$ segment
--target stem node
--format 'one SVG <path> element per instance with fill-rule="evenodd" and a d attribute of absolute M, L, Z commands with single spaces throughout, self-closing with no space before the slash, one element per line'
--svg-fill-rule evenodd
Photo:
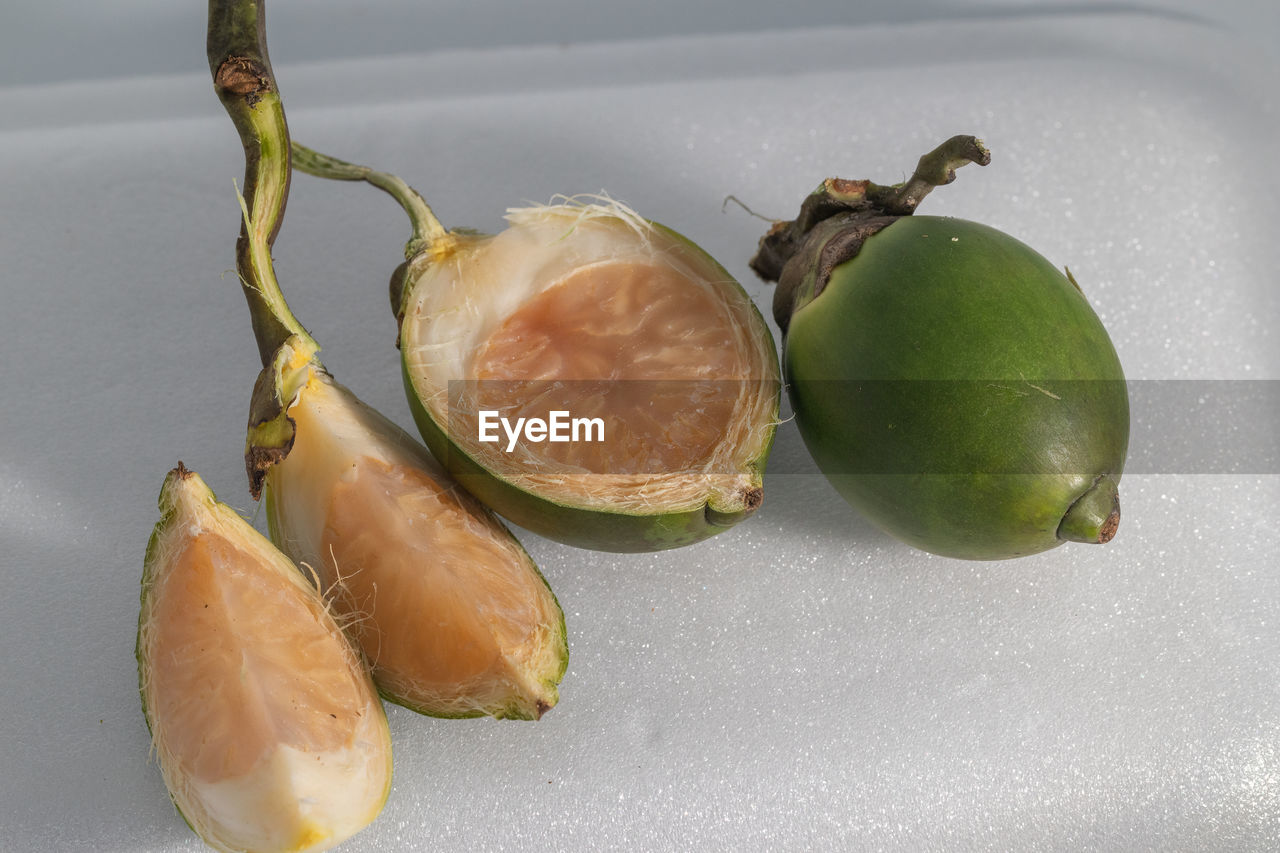
<path fill-rule="evenodd" d="M 214 76 L 215 85 L 218 89 L 237 95 L 253 95 L 271 91 L 272 87 L 269 69 L 251 58 L 242 56 L 230 56 L 221 63 Z"/>

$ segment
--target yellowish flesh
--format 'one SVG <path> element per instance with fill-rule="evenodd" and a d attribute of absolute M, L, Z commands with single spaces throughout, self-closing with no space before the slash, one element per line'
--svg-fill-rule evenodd
<path fill-rule="evenodd" d="M 295 444 L 286 460 L 272 469 L 267 482 L 272 523 L 286 549 L 315 570 L 323 590 L 372 665 L 375 680 L 385 695 L 409 707 L 440 716 L 493 715 L 535 718 L 554 705 L 566 655 L 562 611 L 529 557 L 494 517 L 439 472 L 408 437 L 324 377 L 316 375 L 289 412 L 297 424 Z"/>
<path fill-rule="evenodd" d="M 541 582 L 530 572 L 525 560 L 474 518 L 456 494 L 445 491 L 419 471 L 365 457 L 358 462 L 353 480 L 335 488 L 323 539 L 327 582 L 336 584 L 334 598 L 338 611 L 352 614 L 352 631 L 374 668 L 380 687 L 415 704 L 445 713 L 464 714 L 504 708 L 516 697 L 537 716 L 554 704 L 555 694 L 528 674 L 539 669 L 538 651 L 554 641 L 559 619 Z"/>
<path fill-rule="evenodd" d="M 536 443 L 531 449 L 550 467 L 599 473 L 657 473 L 699 469 L 722 443 L 751 364 L 735 341 L 732 316 L 709 292 L 672 267 L 632 261 L 599 263 L 580 269 L 520 306 L 487 339 L 473 361 L 477 410 L 497 410 L 506 418 L 547 418 L 553 408 L 602 422 L 598 440 Z"/>
<path fill-rule="evenodd" d="M 224 850 L 309 851 L 328 849 L 366 826 L 380 811 L 390 785 L 390 742 L 385 717 L 364 667 L 317 594 L 299 582 L 297 570 L 241 519 L 204 517 L 198 511 L 193 518 L 179 518 L 158 542 L 156 566 L 149 568 L 139 649 L 144 671 L 143 693 L 157 756 L 174 801 L 199 835 L 213 847 Z"/>

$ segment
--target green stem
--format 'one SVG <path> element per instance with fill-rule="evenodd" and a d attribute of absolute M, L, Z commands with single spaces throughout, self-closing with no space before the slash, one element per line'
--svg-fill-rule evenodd
<path fill-rule="evenodd" d="M 405 258 L 412 258 L 433 245 L 440 245 L 450 236 L 423 197 L 407 183 L 393 174 L 377 171 L 365 166 L 356 165 L 313 150 L 294 141 L 292 147 L 293 164 L 298 170 L 321 178 L 352 181 L 362 180 L 388 193 L 400 204 L 410 219 L 413 233 L 405 248 Z"/>
<path fill-rule="evenodd" d="M 244 147 L 246 166 L 243 191 L 243 215 L 237 247 L 237 268 L 248 304 L 263 366 L 269 365 L 276 350 L 293 334 L 317 349 L 315 342 L 290 311 L 278 284 L 270 251 L 283 218 L 291 173 L 289 136 L 282 104 L 267 55 L 263 0 L 209 0 L 207 52 L 216 92 L 236 127 Z"/>

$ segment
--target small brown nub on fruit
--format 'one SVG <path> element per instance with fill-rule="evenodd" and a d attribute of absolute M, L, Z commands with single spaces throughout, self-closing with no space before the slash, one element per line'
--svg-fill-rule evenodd
<path fill-rule="evenodd" d="M 709 504 L 705 507 L 704 512 L 706 520 L 711 525 L 722 527 L 728 527 L 738 523 L 744 518 L 755 512 L 763 504 L 763 489 L 759 486 L 743 487 L 737 495 L 741 503 L 741 508 L 723 511 L 714 508 Z"/>
<path fill-rule="evenodd" d="M 1113 538 L 1117 531 L 1120 518 L 1119 510 L 1117 506 L 1108 516 L 1104 522 L 1099 532 L 1098 544 L 1105 544 Z"/>
<path fill-rule="evenodd" d="M 1117 530 L 1120 518 L 1119 498 L 1115 481 L 1110 475 L 1102 475 L 1068 509 L 1061 520 L 1057 533 L 1058 539 L 1092 544 L 1105 544 L 1113 538 Z"/>

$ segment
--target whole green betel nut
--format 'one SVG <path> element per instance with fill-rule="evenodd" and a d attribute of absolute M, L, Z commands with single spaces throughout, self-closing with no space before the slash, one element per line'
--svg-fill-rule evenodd
<path fill-rule="evenodd" d="M 783 372 L 799 431 L 819 468 L 844 498 L 884 531 L 922 550 L 963 559 L 1001 559 L 1041 552 L 1067 541 L 1105 543 L 1114 536 L 1119 520 L 1118 487 L 1128 446 L 1129 406 L 1123 370 L 1107 332 L 1075 282 L 1031 248 L 997 229 L 959 219 L 911 215 L 930 189 L 952 181 L 959 164 L 989 162 L 989 153 L 974 137 L 955 137 L 923 158 L 911 180 L 889 188 L 866 181 L 827 180 L 806 200 L 796 220 L 774 224 L 751 265 L 763 278 L 779 282 L 773 312 L 784 333 Z"/>

